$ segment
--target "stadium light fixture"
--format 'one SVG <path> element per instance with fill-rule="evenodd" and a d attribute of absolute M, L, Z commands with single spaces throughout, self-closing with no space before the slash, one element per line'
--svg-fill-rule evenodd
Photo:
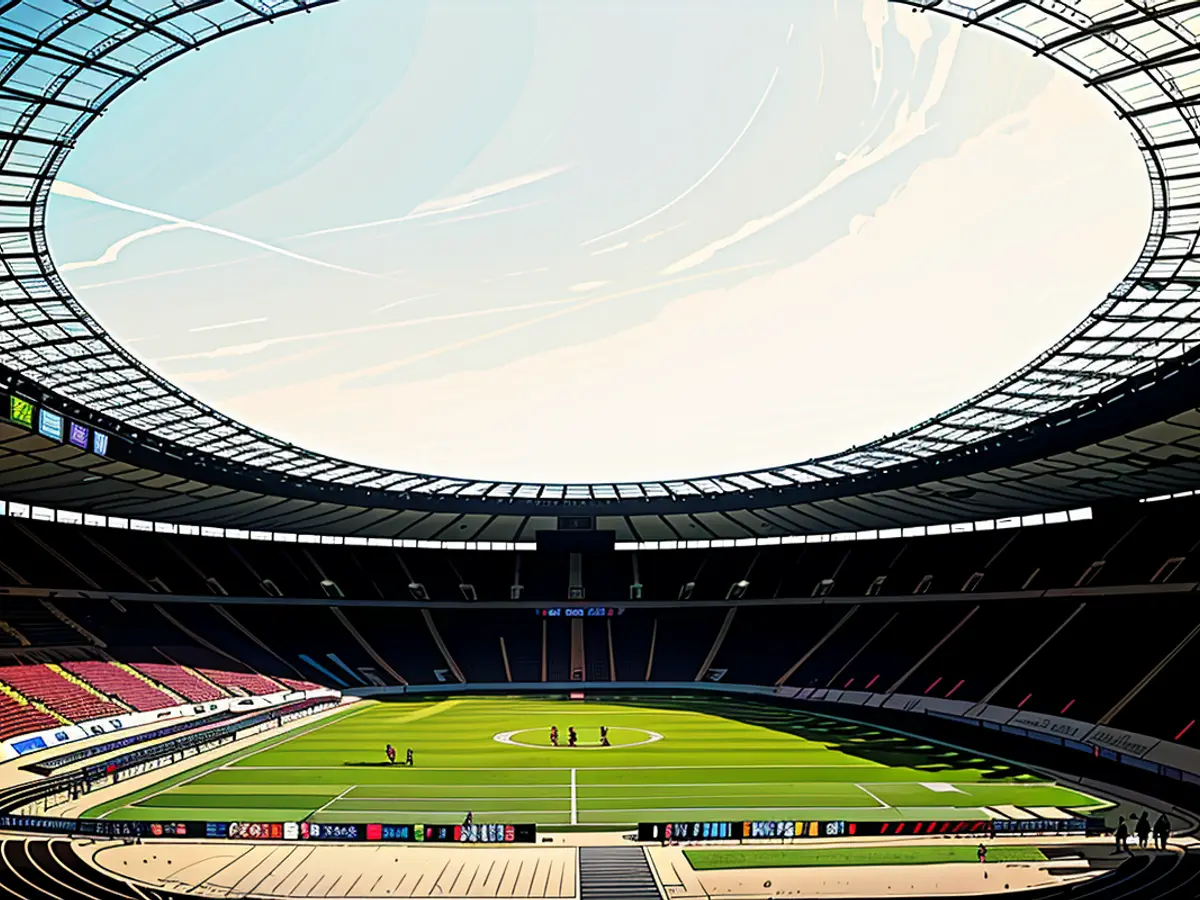
<path fill-rule="evenodd" d="M 733 584 L 729 589 L 726 596 L 726 600 L 737 600 L 743 598 L 750 584 L 748 580 L 743 579 Z"/>
<path fill-rule="evenodd" d="M 419 601 L 425 601 L 430 599 L 427 591 L 424 585 L 420 583 L 414 582 L 408 585 L 408 590 L 412 599 Z"/>

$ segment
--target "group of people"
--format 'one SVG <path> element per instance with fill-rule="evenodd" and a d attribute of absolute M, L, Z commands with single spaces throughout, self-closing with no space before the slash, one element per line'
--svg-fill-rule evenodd
<path fill-rule="evenodd" d="M 1148 812 L 1143 811 L 1140 818 L 1133 819 L 1133 825 L 1131 829 L 1124 816 L 1120 817 L 1114 835 L 1116 846 L 1116 852 L 1129 852 L 1128 844 L 1131 830 L 1136 835 L 1139 849 L 1148 849 L 1149 839 L 1153 834 L 1155 850 L 1166 850 L 1171 828 L 1169 820 L 1165 814 L 1161 814 L 1151 827 Z"/>
<path fill-rule="evenodd" d="M 575 727 L 569 727 L 568 732 L 567 747 L 576 747 L 578 742 L 578 736 Z M 550 742 L 552 747 L 559 747 L 559 732 L 557 726 L 551 726 L 549 732 Z M 605 726 L 600 726 L 600 745 L 604 747 L 610 746 L 608 734 L 608 728 Z"/>
<path fill-rule="evenodd" d="M 394 765 L 396 763 L 397 753 L 396 749 L 389 742 L 386 746 L 385 752 L 389 763 Z M 413 750 L 409 747 L 406 751 L 406 758 L 405 765 L 409 766 L 413 766 Z"/>

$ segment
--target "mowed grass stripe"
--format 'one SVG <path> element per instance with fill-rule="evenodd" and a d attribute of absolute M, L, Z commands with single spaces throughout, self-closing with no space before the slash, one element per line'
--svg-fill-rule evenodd
<path fill-rule="evenodd" d="M 582 824 L 625 824 L 661 818 L 914 818 L 985 818 L 980 807 L 996 805 L 1094 805 L 1097 801 L 1000 762 L 870 729 L 755 703 L 701 703 L 665 711 L 610 703 L 575 703 L 489 697 L 437 702 L 366 703 L 360 713 L 326 728 L 279 737 L 263 746 L 227 756 L 222 767 L 197 768 L 188 776 L 120 801 L 140 803 L 143 817 L 163 818 L 170 810 L 191 810 L 190 818 L 247 820 L 273 810 L 263 821 L 311 817 L 316 821 L 459 822 L 469 808 L 482 821 L 520 820 L 559 825 L 569 813 L 571 770 L 575 770 L 578 819 Z M 573 722 L 587 741 L 601 724 L 613 724 L 613 735 L 657 730 L 665 739 L 643 746 L 576 752 L 564 748 L 507 746 L 492 740 L 497 732 L 558 726 L 562 735 Z M 414 749 L 416 766 L 388 765 L 383 753 L 385 744 Z M 921 783 L 953 783 L 956 792 L 934 792 Z M 738 716 L 738 720 L 714 716 L 712 710 Z"/>

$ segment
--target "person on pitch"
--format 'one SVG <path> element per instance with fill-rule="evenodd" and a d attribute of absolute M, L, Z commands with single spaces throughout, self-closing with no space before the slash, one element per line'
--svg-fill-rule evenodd
<path fill-rule="evenodd" d="M 471 827 L 473 824 L 473 811 L 468 811 L 464 820 L 463 825 L 465 827 Z"/>
<path fill-rule="evenodd" d="M 390 764 L 394 764 L 396 759 L 396 750 L 390 743 L 386 745 L 385 753 L 387 757 Z"/>
<path fill-rule="evenodd" d="M 406 750 L 406 765 L 411 767 L 414 764 L 413 759 L 413 751 L 411 747 Z"/>
<path fill-rule="evenodd" d="M 558 747 L 558 730 L 556 726 L 551 726 L 550 731 L 550 742 L 553 747 Z"/>
<path fill-rule="evenodd" d="M 608 728 L 605 726 L 600 726 L 600 734 L 601 746 L 606 747 L 610 746 L 608 735 Z"/>
<path fill-rule="evenodd" d="M 577 743 L 577 736 L 576 731 L 574 727 L 569 727 L 568 732 L 568 741 L 569 747 L 575 747 Z"/>

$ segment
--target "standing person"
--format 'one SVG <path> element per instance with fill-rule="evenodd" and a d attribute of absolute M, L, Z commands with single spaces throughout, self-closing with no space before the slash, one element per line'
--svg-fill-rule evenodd
<path fill-rule="evenodd" d="M 1124 816 L 1120 816 L 1117 828 L 1114 833 L 1116 848 L 1116 853 L 1128 852 L 1127 845 L 1129 830 Z"/>
<path fill-rule="evenodd" d="M 386 746 L 385 753 L 390 764 L 394 764 L 396 759 L 396 750 L 389 742 Z"/>
<path fill-rule="evenodd" d="M 570 747 L 575 747 L 577 743 L 577 735 L 576 731 L 574 727 L 568 727 L 568 743 Z"/>
<path fill-rule="evenodd" d="M 1135 827 L 1139 848 L 1143 850 L 1148 849 L 1148 844 L 1151 828 L 1147 812 L 1144 810 Z"/>
<path fill-rule="evenodd" d="M 467 827 L 471 827 L 473 824 L 473 811 L 468 811 L 462 826 Z"/>
<path fill-rule="evenodd" d="M 1167 849 L 1167 843 L 1170 833 L 1170 821 L 1163 812 L 1154 823 L 1154 829 L 1155 845 L 1156 849 L 1164 851 Z"/>
<path fill-rule="evenodd" d="M 413 760 L 413 749 L 409 747 L 406 751 L 406 765 L 411 767 L 414 763 Z"/>
<path fill-rule="evenodd" d="M 558 747 L 558 731 L 557 726 L 551 726 L 550 731 L 550 742 L 553 747 Z"/>
<path fill-rule="evenodd" d="M 608 733 L 608 728 L 605 726 L 600 726 L 600 730 L 601 746 L 605 747 L 610 746 L 609 742 Z"/>
<path fill-rule="evenodd" d="M 977 854 L 978 860 L 981 864 L 986 863 L 987 853 L 987 848 L 985 844 L 979 843 L 977 850 Z"/>

